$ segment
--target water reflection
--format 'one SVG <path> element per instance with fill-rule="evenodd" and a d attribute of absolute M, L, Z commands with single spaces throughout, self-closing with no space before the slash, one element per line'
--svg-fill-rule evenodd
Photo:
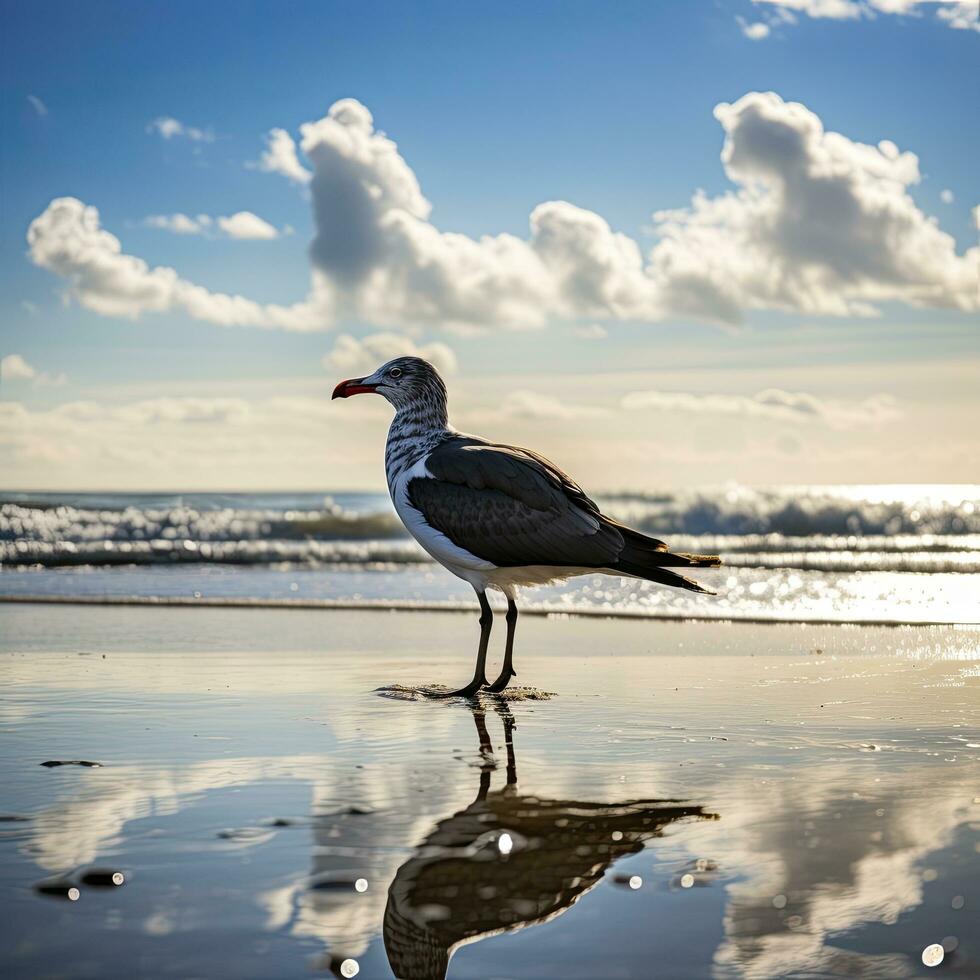
<path fill-rule="evenodd" d="M 915 774 L 920 784 L 910 791 L 910 771 L 905 769 L 875 777 L 873 789 L 862 786 L 848 766 L 825 765 L 808 774 L 807 786 L 789 781 L 774 783 L 737 808 L 717 848 L 722 861 L 742 871 L 741 880 L 729 884 L 724 919 L 725 939 L 714 955 L 718 971 L 754 978 L 817 973 L 821 975 L 896 978 L 915 974 L 906 953 L 849 948 L 848 938 L 864 927 L 894 926 L 915 910 L 934 918 L 933 935 L 937 940 L 964 927 L 949 910 L 948 897 L 930 907 L 924 904 L 924 888 L 939 875 L 926 864 L 933 859 L 946 863 L 957 832 L 969 819 L 970 779 L 924 770 Z M 771 819 L 773 811 L 786 815 L 779 821 Z"/>
<path fill-rule="evenodd" d="M 397 872 L 390 887 L 383 922 L 384 944 L 393 973 L 403 980 L 442 980 L 455 949 L 497 934 L 545 923 L 562 914 L 594 887 L 617 859 L 640 851 L 668 825 L 686 817 L 710 819 L 701 806 L 685 805 L 673 800 L 635 800 L 612 804 L 541 798 L 518 791 L 513 717 L 505 704 L 495 707 L 503 721 L 506 747 L 506 777 L 503 787 L 491 791 L 492 774 L 498 769 L 483 711 L 473 711 L 483 760 L 476 798 L 469 806 L 440 821 Z"/>
<path fill-rule="evenodd" d="M 629 663 L 629 685 L 657 690 L 656 699 L 609 688 L 533 706 L 487 704 L 484 711 L 387 701 L 368 695 L 364 676 L 348 675 L 311 657 L 275 658 L 22 658 L 19 701 L 34 708 L 6 718 L 0 845 L 0 874 L 8 884 L 0 918 L 0 975 L 135 975 L 150 948 L 158 975 L 226 977 L 309 977 L 309 962 L 343 977 L 343 962 L 358 961 L 361 976 L 425 980 L 449 976 L 649 976 L 652 962 L 670 976 L 761 977 L 830 975 L 923 976 L 922 949 L 954 938 L 941 968 L 963 976 L 976 969 L 977 740 L 974 735 L 977 668 L 958 659 L 821 656 L 707 658 Z M 51 876 L 79 876 L 94 864 L 124 869 L 126 887 L 99 893 L 85 886 L 77 903 L 38 894 L 33 886 Z M 645 880 L 636 892 L 594 886 L 613 871 Z M 42 767 L 53 758 L 100 760 L 103 768 Z M 527 930 L 560 916 L 589 892 L 581 908 L 552 928 Z M 556 670 L 575 671 L 574 657 L 555 658 Z M 833 716 L 833 723 L 806 714 L 808 703 Z M 480 939 L 524 929 L 524 934 L 484 944 Z M 663 693 L 663 673 L 677 685 Z"/>
<path fill-rule="evenodd" d="M 329 950 L 316 964 L 341 978 L 343 963 L 361 958 L 380 929 L 393 975 L 406 980 L 442 980 L 455 949 L 490 936 L 547 922 L 563 913 L 594 887 L 617 859 L 640 851 L 670 824 L 683 819 L 716 819 L 700 806 L 669 799 L 630 799 L 615 803 L 546 798 L 519 791 L 514 716 L 504 702 L 492 706 L 502 725 L 506 758 L 498 762 L 484 709 L 471 709 L 478 749 L 473 766 L 479 771 L 469 788 L 426 766 L 410 772 L 386 770 L 381 778 L 392 783 L 387 791 L 399 799 L 393 807 L 354 806 L 313 811 L 314 860 L 311 874 L 260 896 L 268 915 L 267 926 L 318 940 Z M 375 783 L 380 773 L 370 773 L 364 780 Z M 361 791 L 360 799 L 370 799 L 376 794 Z"/>

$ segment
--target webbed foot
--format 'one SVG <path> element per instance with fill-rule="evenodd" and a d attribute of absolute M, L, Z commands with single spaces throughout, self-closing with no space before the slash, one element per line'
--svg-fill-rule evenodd
<path fill-rule="evenodd" d="M 506 689 L 512 677 L 516 677 L 516 671 L 504 669 L 493 683 L 486 686 L 486 690 L 493 693 L 499 693 Z"/>
<path fill-rule="evenodd" d="M 428 697 L 444 699 L 458 697 L 470 699 L 475 698 L 478 692 L 488 687 L 485 677 L 480 679 L 476 678 L 463 688 L 447 691 L 435 689 L 429 689 L 424 692 Z"/>

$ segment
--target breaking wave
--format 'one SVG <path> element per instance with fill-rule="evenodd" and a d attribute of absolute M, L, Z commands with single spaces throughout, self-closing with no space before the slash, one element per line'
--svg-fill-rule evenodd
<path fill-rule="evenodd" d="M 203 494 L 177 495 L 9 494 L 0 495 L 0 563 L 9 566 L 102 566 L 207 563 L 235 565 L 407 565 L 429 560 L 408 537 L 382 494 Z M 754 489 L 731 486 L 717 491 L 602 496 L 600 502 L 607 513 L 652 535 L 666 537 L 674 550 L 721 553 L 728 565 L 745 567 L 928 572 L 980 572 L 980 487 L 858 487 Z"/>

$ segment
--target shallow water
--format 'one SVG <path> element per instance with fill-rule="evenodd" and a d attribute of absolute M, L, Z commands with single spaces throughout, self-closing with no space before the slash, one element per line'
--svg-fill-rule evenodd
<path fill-rule="evenodd" d="M 965 976 L 980 974 L 980 735 L 980 633 L 971 629 L 777 626 L 528 618 L 520 623 L 516 663 L 520 682 L 557 695 L 542 701 L 431 702 L 380 697 L 376 687 L 466 680 L 476 636 L 475 616 L 443 613 L 52 607 L 0 606 L 0 813 L 0 970 L 9 977 L 304 977 L 335 974 L 374 978 L 924 976 L 923 949 L 946 943 L 942 972 Z M 77 880 L 92 865 L 124 873 L 122 887 L 80 886 L 77 902 L 35 891 L 51 875 Z M 55 760 L 98 761 L 99 767 L 40 765 Z"/>

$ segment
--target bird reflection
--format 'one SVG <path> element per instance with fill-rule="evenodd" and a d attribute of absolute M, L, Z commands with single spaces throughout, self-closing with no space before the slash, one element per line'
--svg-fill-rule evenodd
<path fill-rule="evenodd" d="M 715 819 L 700 807 L 671 800 L 636 800 L 614 804 L 546 799 L 519 793 L 513 735 L 516 724 L 506 703 L 494 705 L 503 722 L 506 750 L 506 774 L 504 787 L 491 791 L 492 774 L 498 769 L 483 708 L 472 709 L 481 750 L 480 781 L 476 799 L 466 808 L 439 822 L 410 858 L 398 870 L 389 889 L 383 924 L 384 944 L 393 973 L 401 980 L 443 980 L 456 948 L 494 935 L 544 923 L 563 913 L 597 884 L 609 867 L 620 858 L 641 851 L 648 840 L 660 836 L 666 826 L 683 818 Z"/>

